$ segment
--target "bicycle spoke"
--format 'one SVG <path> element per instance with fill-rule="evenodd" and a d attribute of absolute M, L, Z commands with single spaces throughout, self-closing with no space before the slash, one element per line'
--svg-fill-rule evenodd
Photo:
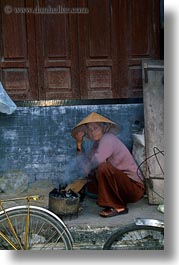
<path fill-rule="evenodd" d="M 48 214 L 42 210 L 33 210 L 33 207 L 30 212 L 29 227 L 28 231 L 26 231 L 26 222 L 27 210 L 26 208 L 18 210 L 15 210 L 9 213 L 11 221 L 18 236 L 19 240 L 24 248 L 29 250 L 52 249 L 72 249 L 71 240 L 65 227 L 62 222 L 60 223 L 57 218 L 51 217 L 50 211 Z M 9 239 L 11 239 L 14 245 L 15 239 L 13 239 L 13 234 L 10 230 L 8 225 L 4 216 L 0 216 L 0 229 L 6 236 L 9 235 Z M 12 247 L 7 245 L 9 244 L 4 242 L 4 240 L 0 238 L 0 250 L 5 248 L 9 249 Z M 25 245 L 25 241 L 26 235 L 28 238 L 28 243 L 29 244 Z M 39 207 L 34 207 L 35 208 L 41 208 Z"/>
<path fill-rule="evenodd" d="M 56 241 L 51 240 L 56 237 L 54 236 L 57 235 L 58 235 L 56 231 L 54 231 L 54 232 L 51 236 L 51 238 L 50 236 L 47 242 L 46 240 L 46 242 L 43 246 L 43 248 L 47 248 L 48 249 L 50 245 L 53 245 L 53 250 L 57 244 L 58 242 L 59 244 L 59 239 L 63 238 L 62 237 L 61 235 L 58 237 L 57 237 Z"/>
<path fill-rule="evenodd" d="M 6 236 L 12 243 L 14 246 L 13 248 L 19 249 L 23 249 L 22 243 L 20 238 L 19 238 L 17 230 L 17 226 L 15 225 L 14 221 L 9 218 L 9 215 L 7 220 L 7 213 L 5 217 L 6 218 L 6 222 L 2 224 L 2 228 L 1 228 L 3 232 Z"/>
<path fill-rule="evenodd" d="M 113 249 L 136 250 L 140 250 L 138 249 L 144 250 L 148 249 L 149 250 L 164 249 L 164 231 L 162 228 L 149 226 L 137 226 L 133 224 L 123 228 L 112 234 L 105 244 L 103 248 L 104 249 Z"/>

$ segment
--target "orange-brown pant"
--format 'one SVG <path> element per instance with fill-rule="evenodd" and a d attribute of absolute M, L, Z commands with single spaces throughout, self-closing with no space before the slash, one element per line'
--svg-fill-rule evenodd
<path fill-rule="evenodd" d="M 127 203 L 132 203 L 136 202 L 142 198 L 144 194 L 144 189 L 143 185 L 131 179 L 125 174 L 121 171 L 112 166 L 110 162 L 104 162 L 106 163 L 101 163 L 97 168 L 95 172 L 96 172 L 96 179 L 98 199 L 97 202 L 99 206 L 106 207 L 121 208 L 126 207 Z M 95 187 L 94 176 L 93 177 L 93 182 L 91 182 L 91 185 L 93 185 L 93 191 Z"/>

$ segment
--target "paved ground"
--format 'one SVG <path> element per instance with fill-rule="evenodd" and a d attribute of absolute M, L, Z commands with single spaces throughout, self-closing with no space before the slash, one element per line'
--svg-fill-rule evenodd
<path fill-rule="evenodd" d="M 99 216 L 99 212 L 102 208 L 96 205 L 96 200 L 86 197 L 81 206 L 83 209 L 79 214 L 77 218 L 74 217 L 70 219 L 64 219 L 64 221 L 68 227 L 73 236 L 74 240 L 74 248 L 79 249 L 102 249 L 104 243 L 110 235 L 122 226 L 132 223 L 134 219 L 138 217 L 143 218 L 148 218 L 153 219 L 164 220 L 164 214 L 159 212 L 157 209 L 157 205 L 149 205 L 147 198 L 144 198 L 138 202 L 134 204 L 128 204 L 129 212 L 128 214 L 109 218 L 103 218 Z"/>
<path fill-rule="evenodd" d="M 109 218 L 103 218 L 99 216 L 99 212 L 102 208 L 96 205 L 96 200 L 85 196 L 84 201 L 80 204 L 81 210 L 78 214 L 78 216 L 73 216 L 70 218 L 64 218 L 63 220 L 69 229 L 74 239 L 74 249 L 79 249 L 98 250 L 102 249 L 103 245 L 112 233 L 123 226 L 133 222 L 135 218 L 139 217 L 142 218 L 148 218 L 153 219 L 164 220 L 164 214 L 159 212 L 157 209 L 157 205 L 149 205 L 146 197 L 136 203 L 128 204 L 129 213 L 125 215 L 117 216 Z M 48 208 L 48 192 L 47 192 L 44 200 L 30 203 L 43 207 Z M 14 201 L 6 203 L 9 208 L 16 205 L 24 204 L 24 201 Z M 44 194 L 44 191 L 37 190 L 30 193 L 32 194 Z M 6 199 L 10 196 L 1 196 L 1 199 Z"/>
<path fill-rule="evenodd" d="M 81 204 L 82 209 L 77 218 L 74 217 L 70 220 L 66 218 L 65 220 L 66 224 L 71 225 L 82 225 L 89 224 L 87 225 L 110 226 L 114 226 L 119 225 L 119 226 L 127 224 L 133 221 L 136 217 L 147 218 L 159 219 L 163 220 L 165 215 L 157 210 L 157 205 L 149 205 L 148 202 L 147 198 L 143 198 L 143 199 L 136 203 L 130 204 L 128 204 L 129 213 L 125 215 L 117 216 L 109 218 L 104 218 L 99 216 L 99 211 L 104 208 L 100 208 L 96 203 L 96 201 L 97 200 L 86 197 L 84 201 Z"/>

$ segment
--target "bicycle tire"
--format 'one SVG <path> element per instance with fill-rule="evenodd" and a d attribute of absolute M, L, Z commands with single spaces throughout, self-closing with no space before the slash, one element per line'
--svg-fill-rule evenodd
<path fill-rule="evenodd" d="M 103 250 L 163 250 L 164 248 L 164 228 L 151 226 L 149 225 L 137 225 L 134 223 L 121 228 L 111 235 L 106 242 L 103 247 Z"/>
<path fill-rule="evenodd" d="M 28 243 L 28 247 L 25 249 L 32 250 L 52 250 L 59 249 L 72 250 L 72 242 L 73 240 L 70 233 L 65 225 L 61 219 L 57 216 L 51 212 L 43 208 L 34 206 L 30 206 L 30 218 L 29 222 Z M 21 244 L 21 248 L 8 225 L 7 219 L 4 213 L 1 212 L 0 217 L 0 231 L 5 234 L 5 236 L 16 246 L 17 250 L 24 249 L 25 242 L 24 244 L 25 239 L 26 219 L 28 208 L 27 206 L 19 206 L 11 208 L 6 210 L 7 213 L 19 239 Z M 0 237 L 0 249 L 10 249 L 8 250 L 14 249 L 4 239 Z"/>

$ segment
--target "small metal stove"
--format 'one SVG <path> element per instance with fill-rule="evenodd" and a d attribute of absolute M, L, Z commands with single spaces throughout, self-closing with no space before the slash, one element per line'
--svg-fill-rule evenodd
<path fill-rule="evenodd" d="M 80 200 L 80 194 L 75 192 L 74 191 L 70 189 L 66 191 L 65 188 L 67 187 L 59 185 L 59 189 L 56 188 L 52 190 L 49 194 L 49 210 L 50 210 L 60 217 L 62 218 L 67 217 L 71 219 L 73 217 L 78 217 L 79 206 Z"/>

